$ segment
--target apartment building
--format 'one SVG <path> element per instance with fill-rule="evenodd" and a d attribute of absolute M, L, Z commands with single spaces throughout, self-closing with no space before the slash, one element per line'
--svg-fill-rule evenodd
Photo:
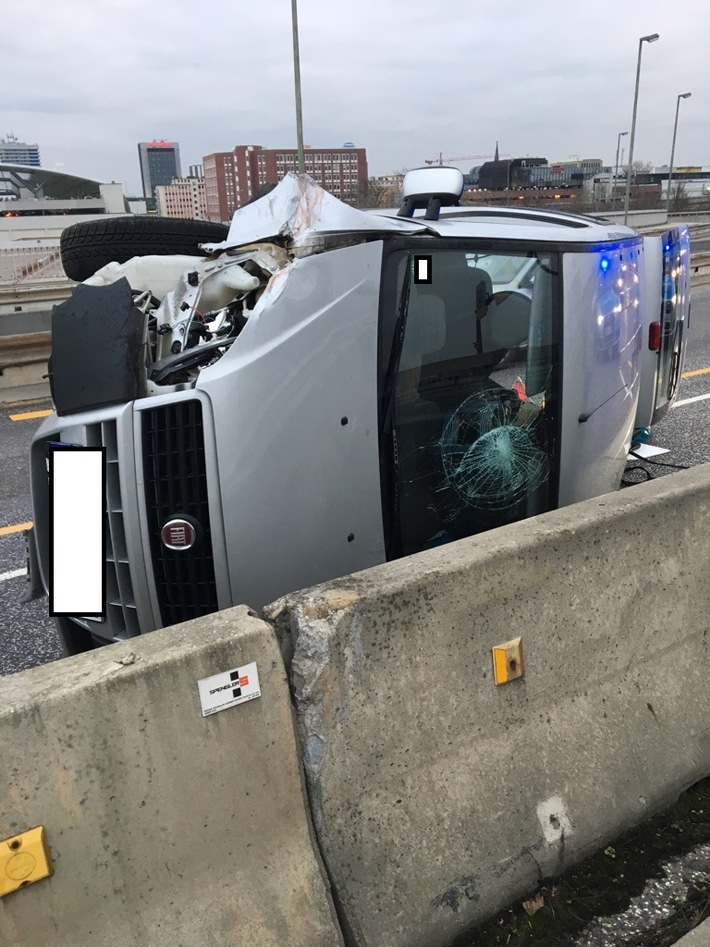
<path fill-rule="evenodd" d="M 177 177 L 168 185 L 159 185 L 155 187 L 156 199 L 156 208 L 159 216 L 207 220 L 207 211 L 205 193 L 205 182 L 203 177 L 193 177 L 181 178 Z"/>
<path fill-rule="evenodd" d="M 256 145 L 238 145 L 230 152 L 214 153 L 203 158 L 207 212 L 207 219 L 218 222 L 229 222 L 235 209 L 250 201 L 264 184 L 279 182 L 288 172 L 298 170 L 297 149 L 266 149 Z M 349 146 L 337 149 L 305 148 L 305 171 L 319 184 L 335 196 L 347 202 L 355 200 L 368 186 L 366 149 Z"/>

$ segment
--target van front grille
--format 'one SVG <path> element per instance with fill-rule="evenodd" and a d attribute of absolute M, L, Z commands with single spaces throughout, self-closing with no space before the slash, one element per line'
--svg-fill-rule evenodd
<path fill-rule="evenodd" d="M 185 400 L 141 411 L 143 468 L 150 543 L 156 589 L 163 625 L 171 625 L 216 611 L 218 607 L 209 513 L 208 491 L 201 403 L 197 400 Z M 193 548 L 175 550 L 166 548 L 161 537 L 162 528 L 169 520 L 183 517 L 196 524 L 198 538 Z"/>

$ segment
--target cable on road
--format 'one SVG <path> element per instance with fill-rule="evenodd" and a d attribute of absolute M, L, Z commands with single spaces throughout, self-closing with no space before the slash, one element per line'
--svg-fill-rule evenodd
<path fill-rule="evenodd" d="M 644 464 L 649 464 L 660 467 L 664 467 L 679 470 L 690 469 L 690 465 L 683 465 L 660 461 L 644 457 L 630 450 L 629 457 L 640 463 L 634 466 L 627 466 L 621 481 L 621 486 L 624 487 L 632 486 L 658 478 L 659 474 L 655 474 Z M 628 475 L 636 472 L 645 475 L 638 479 L 628 479 Z"/>

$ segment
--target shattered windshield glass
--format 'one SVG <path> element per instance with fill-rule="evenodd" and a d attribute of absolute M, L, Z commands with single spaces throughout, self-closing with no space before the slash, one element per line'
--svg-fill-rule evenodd
<path fill-rule="evenodd" d="M 414 253 L 403 251 L 387 263 L 397 286 L 397 310 L 403 332 L 397 336 L 401 342 L 393 378 L 393 496 L 401 554 L 407 554 L 540 513 L 553 507 L 556 488 L 559 366 L 558 331 L 559 260 L 555 252 L 471 254 L 460 250 L 436 249 L 429 254 L 428 282 L 420 281 Z M 509 289 L 510 277 L 533 268 L 536 276 L 524 289 Z"/>

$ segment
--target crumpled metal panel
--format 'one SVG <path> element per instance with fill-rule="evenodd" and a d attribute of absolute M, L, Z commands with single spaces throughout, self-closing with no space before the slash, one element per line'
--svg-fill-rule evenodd
<path fill-rule="evenodd" d="M 202 245 L 209 253 L 276 238 L 283 238 L 293 247 L 308 246 L 326 233 L 381 232 L 409 234 L 429 232 L 430 228 L 424 222 L 401 218 L 390 218 L 359 210 L 344 203 L 320 187 L 309 176 L 288 173 L 272 191 L 260 199 L 238 209 L 233 217 L 227 239 L 221 243 Z"/>

